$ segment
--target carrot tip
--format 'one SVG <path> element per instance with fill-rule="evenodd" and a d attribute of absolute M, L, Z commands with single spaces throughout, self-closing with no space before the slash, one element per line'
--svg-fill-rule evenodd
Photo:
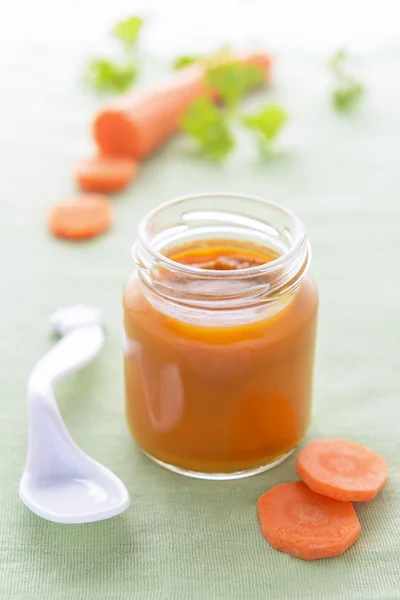
<path fill-rule="evenodd" d="M 133 158 L 138 158 L 146 153 L 146 148 L 141 145 L 138 133 L 127 114 L 122 111 L 110 109 L 104 109 L 97 114 L 92 125 L 94 140 L 103 153 L 110 154 L 117 156 L 129 156 Z"/>

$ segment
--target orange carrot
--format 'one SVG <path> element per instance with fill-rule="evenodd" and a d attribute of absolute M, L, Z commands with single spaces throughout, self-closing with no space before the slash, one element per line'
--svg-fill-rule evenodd
<path fill-rule="evenodd" d="M 241 59 L 243 63 L 257 67 L 261 69 L 264 73 L 267 80 L 271 67 L 271 57 L 267 54 L 263 52 L 256 52 L 246 56 Z"/>
<path fill-rule="evenodd" d="M 107 230 L 112 225 L 112 204 L 106 196 L 95 194 L 83 194 L 71 200 L 60 202 L 51 208 L 48 218 L 48 225 L 50 230 L 55 236 L 65 238 L 72 240 L 79 240 L 94 237 Z"/>
<path fill-rule="evenodd" d="M 83 190 L 89 192 L 96 192 L 109 193 L 121 190 L 128 184 L 135 175 L 138 168 L 138 163 L 130 158 L 103 156 L 100 156 L 82 160 L 76 165 L 75 172 L 75 179 L 78 186 Z"/>
<path fill-rule="evenodd" d="M 166 82 L 152 87 L 139 89 L 115 100 L 98 113 L 93 122 L 93 136 L 103 154 L 126 155 L 139 159 L 146 156 L 158 147 L 173 134 L 177 131 L 181 117 L 192 102 L 203 95 L 213 96 L 212 92 L 207 87 L 205 81 L 205 70 L 203 66 L 197 63 L 174 72 Z M 268 56 L 260 53 L 250 55 L 241 59 L 244 63 L 260 67 L 264 72 L 267 79 L 270 68 L 270 60 Z"/>
<path fill-rule="evenodd" d="M 342 502 L 314 493 L 302 482 L 280 484 L 274 487 L 259 498 L 257 508 L 259 523 L 263 536 L 272 547 L 278 550 L 306 560 L 311 560 L 339 556 L 358 540 L 361 530 L 360 524 L 352 504 L 348 502 Z"/>
<path fill-rule="evenodd" d="M 318 440 L 311 443 L 300 452 L 297 459 L 297 473 L 310 489 L 317 493 L 342 501 L 368 501 L 375 497 L 387 481 L 388 475 L 386 462 L 382 457 L 363 446 L 351 442 L 339 440 Z"/>

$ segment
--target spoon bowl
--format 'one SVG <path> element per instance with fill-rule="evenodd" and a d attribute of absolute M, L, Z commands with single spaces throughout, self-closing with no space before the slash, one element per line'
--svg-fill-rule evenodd
<path fill-rule="evenodd" d="M 25 472 L 20 483 L 20 497 L 27 507 L 39 516 L 48 520 L 59 523 L 87 523 L 105 519 L 115 516 L 126 510 L 129 505 L 129 498 L 126 488 L 112 472 L 84 455 L 91 464 L 86 464 L 85 472 L 80 474 L 75 477 L 53 478 L 49 480 L 40 480 Z"/>

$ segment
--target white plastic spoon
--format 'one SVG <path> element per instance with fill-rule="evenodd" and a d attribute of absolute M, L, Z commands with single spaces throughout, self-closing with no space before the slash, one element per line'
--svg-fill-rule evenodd
<path fill-rule="evenodd" d="M 67 431 L 55 401 L 53 384 L 86 365 L 100 352 L 104 342 L 104 335 L 101 325 L 101 315 L 99 310 L 78 306 L 59 310 L 51 319 L 53 327 L 64 337 L 38 363 L 33 370 L 28 383 L 29 444 L 26 466 L 20 482 L 19 494 L 21 499 L 28 508 L 42 518 L 59 523 L 87 523 L 116 516 L 128 508 L 130 500 L 126 487 L 115 474 L 80 450 Z"/>

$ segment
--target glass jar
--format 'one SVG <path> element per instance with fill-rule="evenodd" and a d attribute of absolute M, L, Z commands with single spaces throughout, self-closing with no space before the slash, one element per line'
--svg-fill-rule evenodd
<path fill-rule="evenodd" d="M 310 261 L 310 247 L 302 224 L 294 214 L 276 204 L 245 195 L 216 193 L 192 195 L 169 202 L 150 212 L 141 223 L 133 253 L 136 266 L 124 289 L 126 416 L 132 434 L 144 452 L 155 461 L 168 469 L 195 477 L 211 479 L 232 479 L 259 473 L 276 465 L 289 456 L 306 432 L 310 421 L 318 300 L 316 285 L 307 273 Z"/>

